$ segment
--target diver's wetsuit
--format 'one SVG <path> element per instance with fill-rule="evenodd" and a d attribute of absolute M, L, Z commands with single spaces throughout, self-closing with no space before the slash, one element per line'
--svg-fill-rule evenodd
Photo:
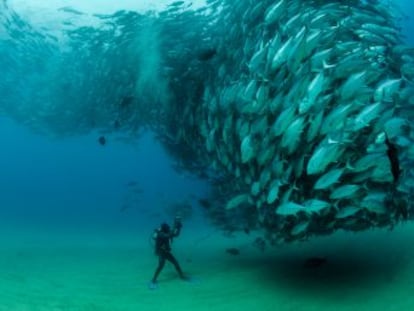
<path fill-rule="evenodd" d="M 152 280 L 153 283 L 156 283 L 156 281 L 165 264 L 166 260 L 170 261 L 175 267 L 180 277 L 184 279 L 185 277 L 178 262 L 171 252 L 171 248 L 170 244 L 173 238 L 178 236 L 180 234 L 181 226 L 174 226 L 174 230 L 166 229 L 162 228 L 156 231 L 155 244 L 155 248 L 156 254 L 159 258 L 159 263 Z"/>

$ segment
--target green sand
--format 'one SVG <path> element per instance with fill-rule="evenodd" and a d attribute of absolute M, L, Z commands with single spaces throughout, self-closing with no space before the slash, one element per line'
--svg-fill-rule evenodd
<path fill-rule="evenodd" d="M 159 288 L 152 292 L 146 287 L 157 263 L 149 244 L 147 233 L 139 242 L 136 235 L 112 236 L 77 236 L 53 234 L 38 236 L 31 234 L 2 234 L 0 252 L 0 310 L 24 311 L 29 310 L 77 310 L 139 311 L 186 310 L 270 310 L 336 310 L 414 310 L 414 249 L 413 245 L 414 225 L 400 225 L 393 231 L 378 230 L 359 234 L 339 233 L 330 237 L 315 239 L 310 242 L 293 245 L 276 247 L 263 253 L 251 246 L 252 236 L 241 235 L 235 238 L 227 238 L 216 232 L 205 238 L 206 234 L 184 231 L 182 236 L 174 242 L 173 248 L 185 271 L 200 279 L 200 283 L 192 284 L 179 280 L 171 266 L 167 265 L 159 279 Z M 306 269 L 301 265 L 308 256 L 327 256 L 328 264 L 316 269 Z M 223 250 L 227 247 L 238 247 L 242 253 L 237 256 L 228 255 Z"/>

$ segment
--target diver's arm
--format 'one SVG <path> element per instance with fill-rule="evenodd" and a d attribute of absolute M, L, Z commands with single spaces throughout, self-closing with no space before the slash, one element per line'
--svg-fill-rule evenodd
<path fill-rule="evenodd" d="M 180 233 L 181 229 L 181 225 L 177 226 L 174 226 L 173 230 L 172 231 L 172 237 L 178 237 Z"/>
<path fill-rule="evenodd" d="M 179 236 L 182 227 L 181 218 L 177 216 L 175 219 L 172 232 L 173 233 L 173 237 L 175 237 Z"/>

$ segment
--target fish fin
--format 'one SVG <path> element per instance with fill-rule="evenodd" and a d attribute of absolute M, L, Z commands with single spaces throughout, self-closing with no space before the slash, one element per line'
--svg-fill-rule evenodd
<path fill-rule="evenodd" d="M 369 191 L 369 188 L 367 184 L 369 182 L 366 182 L 362 184 L 362 188 L 367 191 Z"/>
<path fill-rule="evenodd" d="M 294 188 L 292 189 L 296 191 L 301 190 L 296 186 L 296 182 L 294 183 L 292 188 Z"/>
<path fill-rule="evenodd" d="M 349 161 L 350 161 L 349 158 L 346 162 L 346 166 L 344 167 L 348 170 L 352 170 L 351 171 L 355 170 L 355 167 L 352 166 Z"/>
<path fill-rule="evenodd" d="M 335 65 L 337 64 L 328 64 L 324 59 L 323 62 L 323 68 L 325 69 L 329 69 L 337 66 Z"/>

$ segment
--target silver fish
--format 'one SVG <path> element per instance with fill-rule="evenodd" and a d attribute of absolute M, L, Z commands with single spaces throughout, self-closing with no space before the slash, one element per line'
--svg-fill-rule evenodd
<path fill-rule="evenodd" d="M 314 186 L 314 189 L 326 189 L 338 182 L 343 173 L 345 169 L 343 168 L 339 168 L 337 169 L 333 169 L 330 171 L 321 176 L 316 182 Z"/>
<path fill-rule="evenodd" d="M 343 185 L 335 189 L 330 195 L 330 199 L 340 199 L 352 197 L 354 195 L 360 190 L 360 186 L 358 185 L 354 185 L 350 184 L 352 185 Z"/>
<path fill-rule="evenodd" d="M 337 160 L 340 155 L 344 151 L 340 144 L 335 143 L 319 146 L 312 155 L 307 165 L 307 174 L 310 175 L 317 174 L 323 172 L 329 164 Z"/>

